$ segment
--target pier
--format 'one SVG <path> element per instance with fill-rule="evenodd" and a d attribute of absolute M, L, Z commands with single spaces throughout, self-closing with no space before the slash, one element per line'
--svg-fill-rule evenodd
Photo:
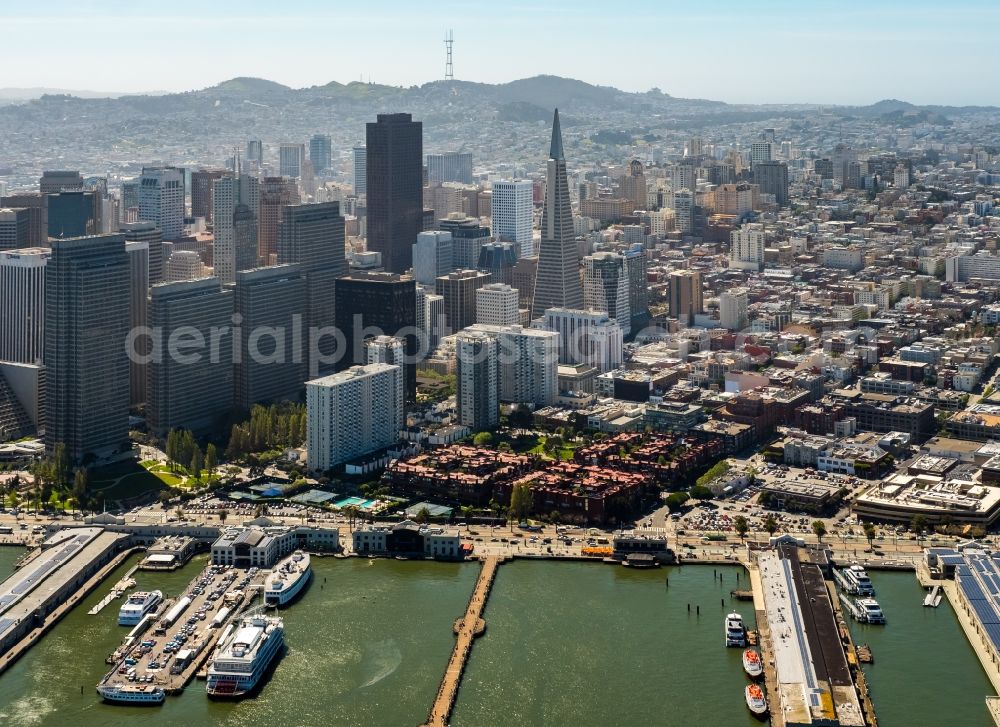
<path fill-rule="evenodd" d="M 481 616 L 503 557 L 494 555 L 485 559 L 468 604 L 465 616 L 455 622 L 456 642 L 426 723 L 421 727 L 445 727 L 456 699 L 459 686 L 467 663 L 473 640 L 485 631 L 485 622 Z"/>
<path fill-rule="evenodd" d="M 99 613 L 114 600 L 122 597 L 127 589 L 133 587 L 136 583 L 133 576 L 138 566 L 135 566 L 120 580 L 102 600 L 88 611 L 88 615 L 96 615 Z"/>

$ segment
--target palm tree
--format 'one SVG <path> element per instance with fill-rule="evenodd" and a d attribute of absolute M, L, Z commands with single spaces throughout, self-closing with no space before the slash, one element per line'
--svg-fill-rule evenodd
<path fill-rule="evenodd" d="M 473 507 L 466 505 L 465 506 L 461 506 L 460 510 L 462 514 L 465 521 L 467 532 L 469 531 L 470 525 L 469 521 L 471 516 L 473 512 Z"/>
<path fill-rule="evenodd" d="M 871 550 L 876 534 L 876 530 L 874 525 L 869 522 L 865 522 L 863 525 L 864 534 L 868 542 L 869 548 Z"/>

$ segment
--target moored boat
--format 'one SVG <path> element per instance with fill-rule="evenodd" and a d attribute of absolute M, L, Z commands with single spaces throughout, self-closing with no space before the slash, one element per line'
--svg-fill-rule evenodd
<path fill-rule="evenodd" d="M 757 683 L 753 683 L 746 686 L 745 691 L 745 698 L 747 706 L 751 713 L 760 718 L 764 718 L 768 711 L 767 703 L 762 689 Z"/>
<path fill-rule="evenodd" d="M 724 626 L 725 642 L 726 647 L 739 647 L 741 648 L 746 646 L 746 632 L 741 615 L 735 612 L 726 615 Z"/>
<path fill-rule="evenodd" d="M 117 704 L 152 705 L 162 704 L 165 699 L 165 692 L 161 687 L 144 684 L 124 684 L 118 685 L 102 684 L 97 687 L 97 691 L 105 701 Z"/>
<path fill-rule="evenodd" d="M 158 590 L 147 592 L 141 591 L 133 592 L 119 610 L 118 623 L 122 625 L 134 626 L 140 623 L 145 616 L 153 611 L 162 602 L 163 596 L 162 592 Z"/>
<path fill-rule="evenodd" d="M 265 593 L 265 605 L 276 607 L 287 605 L 305 588 L 311 577 L 311 560 L 309 554 L 298 550 L 277 564 L 268 578 Z"/>
<path fill-rule="evenodd" d="M 221 640 L 208 669 L 206 691 L 210 697 L 223 698 L 238 698 L 249 695 L 259 686 L 264 675 L 274 663 L 284 647 L 283 632 L 283 619 L 255 614 L 243 618 L 237 627 Z"/>
<path fill-rule="evenodd" d="M 763 664 L 759 652 L 755 649 L 749 648 L 743 651 L 742 661 L 743 667 L 747 675 L 753 679 L 759 678 L 763 673 Z"/>

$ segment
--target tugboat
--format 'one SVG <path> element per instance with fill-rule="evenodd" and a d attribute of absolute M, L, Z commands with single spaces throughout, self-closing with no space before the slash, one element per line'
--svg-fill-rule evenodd
<path fill-rule="evenodd" d="M 763 673 L 763 667 L 760 655 L 755 649 L 749 648 L 743 652 L 742 661 L 743 667 L 747 675 L 752 679 L 758 679 Z"/>
<path fill-rule="evenodd" d="M 724 627 L 725 643 L 726 647 L 737 647 L 742 648 L 746 646 L 746 632 L 741 615 L 735 612 L 726 615 Z"/>
<path fill-rule="evenodd" d="M 751 713 L 757 718 L 762 719 L 766 717 L 768 710 L 767 703 L 762 689 L 758 684 L 753 683 L 746 686 L 745 691 L 745 698 L 747 706 Z"/>

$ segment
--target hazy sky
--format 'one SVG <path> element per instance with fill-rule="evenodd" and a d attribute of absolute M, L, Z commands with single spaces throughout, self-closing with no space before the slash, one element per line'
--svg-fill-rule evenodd
<path fill-rule="evenodd" d="M 868 103 L 887 97 L 924 103 L 1000 105 L 1000 85 L 995 80 L 1000 4 L 997 0 L 759 0 L 706 2 L 663 0 L 512 0 L 508 2 L 450 2 L 303 0 L 282 3 L 269 0 L 49 0 L 43 4 L 3 2 L 0 86 L 39 86 L 118 91 L 198 89 L 235 76 L 258 76 L 296 87 L 364 79 L 394 85 L 413 85 L 444 77 L 445 29 L 453 28 L 455 75 L 462 80 L 499 82 L 548 73 L 641 92 L 655 86 L 672 95 L 738 102 Z"/>

